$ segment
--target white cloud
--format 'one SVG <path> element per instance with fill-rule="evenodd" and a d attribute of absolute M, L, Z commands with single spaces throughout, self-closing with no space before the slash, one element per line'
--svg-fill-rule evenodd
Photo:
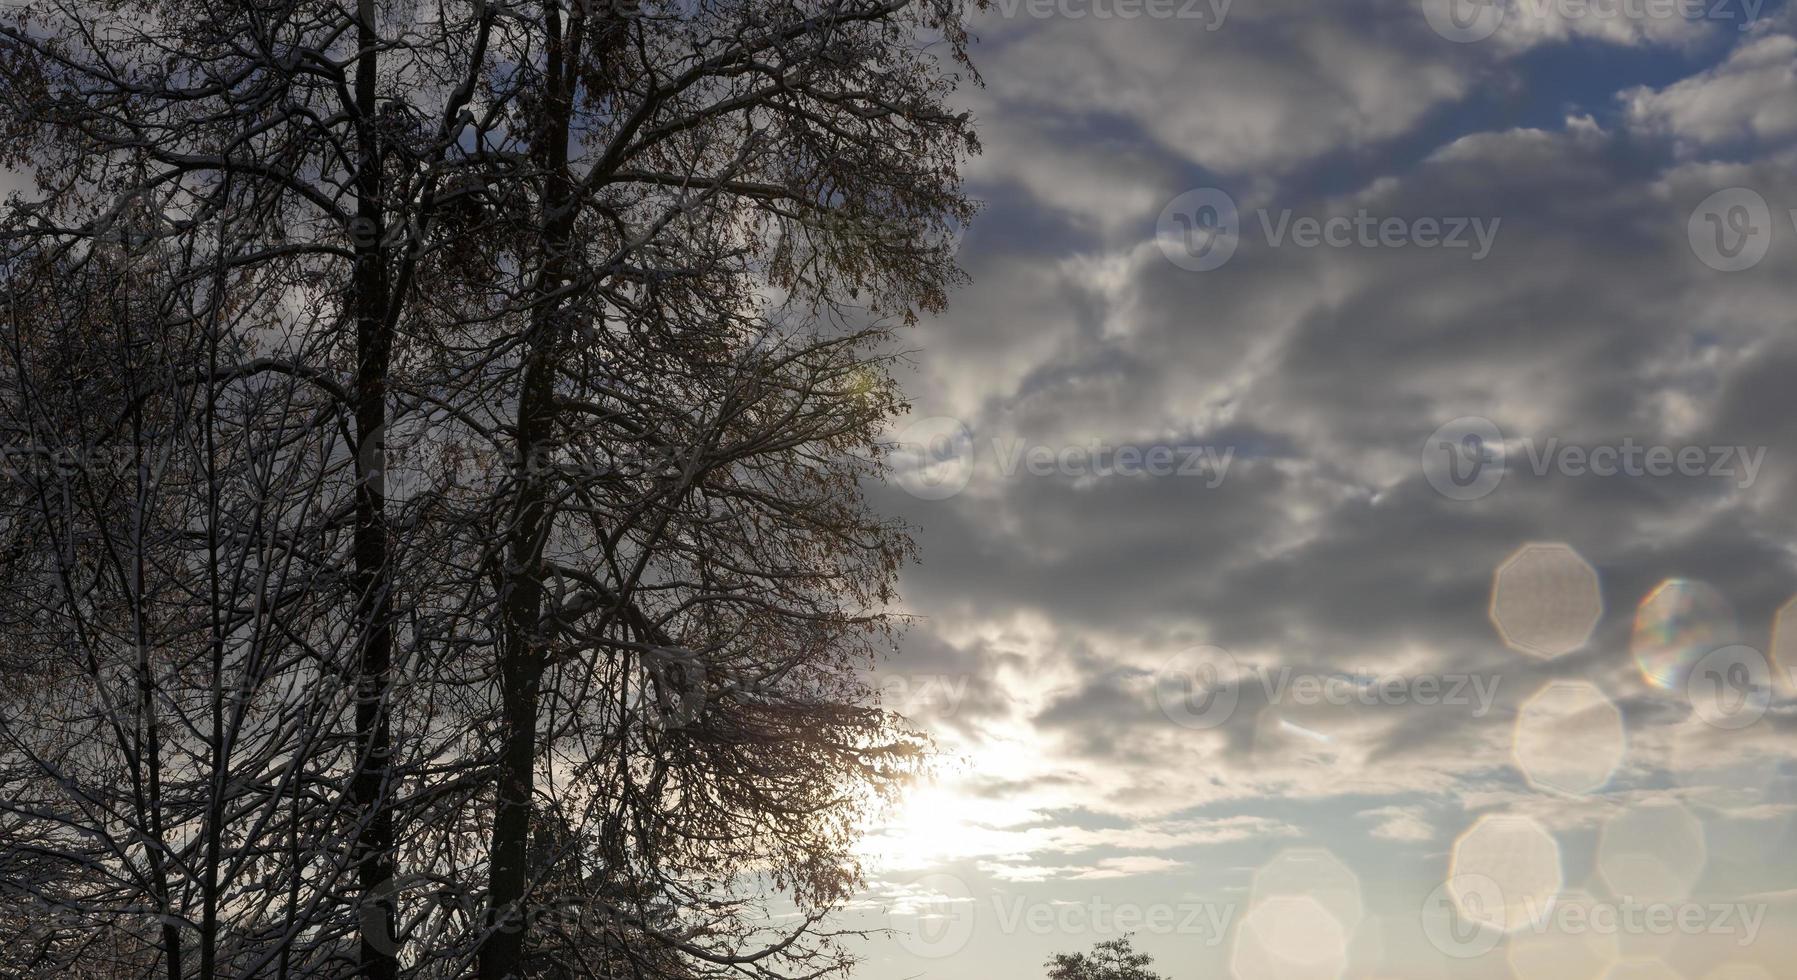
<path fill-rule="evenodd" d="M 1143 129 L 1171 154 L 1221 173 L 1243 175 L 1263 170 L 1281 171 L 1329 152 L 1399 135 L 1414 126 L 1431 108 L 1468 92 L 1473 68 L 1398 46 L 1420 36 L 1421 16 L 1406 15 L 1400 23 L 1411 31 L 1366 32 L 1367 15 L 1343 9 L 1336 17 L 1281 18 L 1276 10 L 1260 21 L 1237 9 L 1223 29 L 1215 32 L 1172 30 L 1160 21 L 1061 21 L 1042 26 L 998 50 L 985 71 L 996 97 L 1024 118 L 1046 109 L 1076 116 L 1097 114 L 1123 117 Z"/>
<path fill-rule="evenodd" d="M 1773 35 L 1752 40 L 1735 50 L 1722 64 L 1658 90 L 1640 86 L 1619 93 L 1630 126 L 1639 132 L 1672 139 L 1685 156 L 1744 141 L 1775 142 L 1797 134 L 1797 37 Z"/>
<path fill-rule="evenodd" d="M 1436 830 L 1426 816 L 1426 812 L 1421 807 L 1387 806 L 1361 811 L 1360 817 L 1376 821 L 1370 832 L 1374 837 L 1386 840 L 1405 842 L 1424 842 L 1436 839 Z"/>
<path fill-rule="evenodd" d="M 1075 880 L 1096 880 L 1126 877 L 1174 870 L 1186 866 L 1186 862 L 1161 857 L 1147 856 L 1129 856 L 1100 859 L 1094 867 L 1084 870 L 1073 876 Z"/>

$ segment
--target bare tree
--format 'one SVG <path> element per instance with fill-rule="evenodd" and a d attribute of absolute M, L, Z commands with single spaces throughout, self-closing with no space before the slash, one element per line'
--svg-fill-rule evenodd
<path fill-rule="evenodd" d="M 550 976 L 588 962 L 635 975 L 814 975 L 847 963 L 822 924 L 859 881 L 851 847 L 859 816 L 917 765 L 922 751 L 856 679 L 891 636 L 884 610 L 910 546 L 900 527 L 864 510 L 859 481 L 879 473 L 879 433 L 903 403 L 889 373 L 893 328 L 941 306 L 955 278 L 950 233 L 970 216 L 956 168 L 978 145 L 945 100 L 969 69 L 959 0 L 696 1 L 684 6 L 256 1 L 215 8 L 153 2 L 134 17 L 68 0 L 18 14 L 0 32 L 13 163 L 37 170 L 42 200 L 8 216 L 8 279 L 22 297 L 78 268 L 109 283 L 104 244 L 134 207 L 149 207 L 154 368 L 120 375 L 123 404 L 173 416 L 145 432 L 116 424 L 103 437 L 136 450 L 176 439 L 182 464 L 154 472 L 173 508 L 142 580 L 180 591 L 205 626 L 171 620 L 182 669 L 134 688 L 182 722 L 141 768 L 194 791 L 197 838 L 164 824 L 167 795 L 154 793 L 111 855 L 81 860 L 25 805 L 4 852 L 56 893 L 130 864 L 135 883 L 99 915 L 161 914 L 148 961 L 171 977 L 355 972 L 369 976 Z M 122 584 L 118 608 L 99 608 L 81 585 L 52 600 L 21 586 L 14 609 L 53 621 L 44 660 L 66 654 L 78 621 L 121 622 L 142 599 Z M 53 759 L 19 738 L 7 758 L 75 835 L 112 817 L 71 805 Z M 14 319 L 93 357 L 58 300 L 14 301 Z M 243 878 L 272 862 L 292 926 L 262 926 Z M 23 342 L 14 352 L 17 413 L 28 418 L 52 380 Z M 146 512 L 91 506 L 81 520 L 111 536 Z M 801 912 L 797 928 L 772 928 L 761 913 L 772 892 Z M 69 736 L 22 701 L 11 729 Z M 82 431 L 67 415 L 41 423 L 32 438 Z M 155 882 L 165 854 L 182 884 Z M 49 555 L 47 532 L 16 547 Z"/>
<path fill-rule="evenodd" d="M 359 970 L 375 977 L 396 974 L 391 905 L 399 776 L 391 743 L 392 677 L 405 666 L 394 659 L 394 597 L 399 548 L 385 494 L 381 446 L 396 337 L 416 271 L 437 262 L 428 242 L 408 231 L 430 221 L 438 205 L 437 186 L 454 164 L 463 111 L 487 62 L 478 37 L 465 38 L 458 23 L 415 24 L 416 10 L 330 3 L 146 4 L 131 11 L 77 1 L 18 12 L 0 34 L 14 162 L 38 173 L 41 203 L 13 211 L 7 229 L 21 256 L 62 256 L 79 263 L 119 228 L 120 209 L 108 199 L 146 203 L 160 220 L 151 236 L 184 260 L 164 286 L 205 287 L 212 329 L 210 346 L 179 350 L 177 369 L 150 383 L 202 395 L 205 404 L 187 420 L 202 431 L 208 461 L 223 390 L 268 392 L 273 378 L 303 390 L 336 441 L 317 447 L 313 470 L 325 487 L 310 506 L 325 540 L 310 557 L 329 572 L 312 595 L 337 598 L 339 611 L 314 603 L 304 642 L 323 643 L 327 676 L 352 679 L 354 747 L 347 797 L 328 796 L 328 824 L 308 827 L 322 853 L 351 852 L 356 894 L 346 893 L 335 876 L 305 880 L 312 915 L 349 908 L 360 929 Z M 199 922 L 199 975 L 216 975 L 217 902 Z M 433 98 L 441 120 L 435 140 L 409 126 L 413 112 Z M 229 503 L 224 481 L 210 470 L 199 485 L 210 498 Z M 227 853 L 219 837 L 203 865 L 211 876 Z M 411 95 L 407 102 L 381 101 L 382 86 Z M 179 969 L 180 948 L 166 953 L 170 971 Z M 399 186 L 392 175 L 423 182 Z M 319 927 L 302 917 L 301 932 Z"/>
<path fill-rule="evenodd" d="M 31 973 L 94 971 L 101 976 L 246 974 L 335 959 L 343 908 L 319 905 L 346 873 L 338 853 L 337 772 L 353 761 L 337 722 L 347 705 L 338 656 L 345 616 L 318 615 L 336 602 L 332 521 L 322 519 L 345 458 L 329 406 L 279 374 L 254 385 L 223 365 L 242 363 L 244 338 L 269 325 L 230 310 L 214 267 L 196 274 L 191 246 L 160 235 L 153 209 L 128 201 L 85 249 L 16 252 L 6 295 L 7 348 L 0 366 L 0 427 L 9 455 L 0 513 L 8 556 L 0 609 L 9 630 L 8 667 L 31 681 L 6 692 L 0 726 L 8 832 L 0 851 L 18 900 L 41 913 L 8 920 L 30 943 Z"/>
<path fill-rule="evenodd" d="M 885 332 L 857 322 L 939 306 L 952 275 L 945 221 L 966 219 L 953 167 L 969 146 L 963 122 L 940 104 L 950 82 L 934 59 L 909 45 L 919 30 L 938 32 L 952 57 L 963 42 L 952 9 L 889 3 L 702 5 L 691 18 L 548 6 L 502 44 L 533 97 L 503 127 L 520 163 L 520 277 L 496 332 L 475 353 L 511 412 L 493 447 L 513 468 L 493 496 L 488 521 L 504 535 L 488 561 L 496 591 L 501 740 L 481 976 L 509 976 L 526 944 L 533 881 L 527 858 L 534 801 L 571 738 L 563 799 L 609 843 L 608 872 L 638 894 L 691 896 L 682 906 L 701 909 L 743 874 L 767 870 L 806 907 L 825 907 L 847 894 L 843 789 L 875 783 L 906 753 L 852 679 L 907 545 L 895 527 L 861 513 L 854 481 L 897 398 L 873 357 Z M 658 937 L 721 967 L 801 955 L 788 936 L 760 948 L 720 915 L 692 930 L 740 940 L 717 952 L 657 930 Z M 624 907 L 613 917 L 646 923 L 648 910 Z"/>

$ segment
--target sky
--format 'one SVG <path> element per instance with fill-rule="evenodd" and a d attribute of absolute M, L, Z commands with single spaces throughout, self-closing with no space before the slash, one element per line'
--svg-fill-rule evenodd
<path fill-rule="evenodd" d="M 1126 934 L 1173 980 L 1304 980 L 1454 978 L 1764 980 L 1797 956 L 1797 461 L 1797 11 L 1743 0 L 996 0 L 976 18 L 981 85 L 961 93 L 985 144 L 966 174 L 983 210 L 959 243 L 969 283 L 904 337 L 911 413 L 894 428 L 891 479 L 868 487 L 873 508 L 913 524 L 922 559 L 903 574 L 903 648 L 869 680 L 942 751 L 936 773 L 873 826 L 862 848 L 869 884 L 836 925 L 860 931 L 861 980 L 1041 977 L 1044 959 Z"/>
<path fill-rule="evenodd" d="M 1775 627 L 1797 591 L 1797 280 L 1797 13 L 1744 0 L 1237 0 L 997 2 L 978 18 L 980 87 L 963 93 L 986 147 L 967 172 L 984 210 L 960 243 L 970 283 L 905 338 L 913 351 L 901 374 L 914 409 L 894 430 L 893 476 L 870 489 L 875 507 L 913 523 L 923 555 L 901 583 L 912 628 L 874 683 L 942 748 L 943 764 L 864 843 L 870 883 L 842 924 L 881 931 L 856 944 L 867 980 L 1041 977 L 1044 958 L 1129 933 L 1171 978 L 1752 978 L 1790 974 L 1797 937 L 1797 606 Z"/>

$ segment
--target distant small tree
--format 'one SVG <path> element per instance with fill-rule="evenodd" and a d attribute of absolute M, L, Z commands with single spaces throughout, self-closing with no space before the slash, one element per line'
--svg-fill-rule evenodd
<path fill-rule="evenodd" d="M 1148 954 L 1135 952 L 1128 935 L 1116 939 L 1096 944 L 1090 953 L 1056 954 L 1045 963 L 1049 980 L 1167 980 L 1163 976 L 1148 969 L 1153 960 Z"/>

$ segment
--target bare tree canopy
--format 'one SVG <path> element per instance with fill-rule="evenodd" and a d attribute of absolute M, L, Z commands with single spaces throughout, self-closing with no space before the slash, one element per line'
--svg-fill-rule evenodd
<path fill-rule="evenodd" d="M 10 477 L 0 490 L 0 609 L 10 683 L 0 701 L 0 970 L 89 977 L 821 976 L 849 963 L 827 921 L 860 881 L 852 847 L 860 820 L 924 761 L 924 744 L 876 704 L 859 671 L 891 645 L 893 582 L 912 549 L 903 527 L 866 509 L 859 485 L 880 472 L 884 426 L 904 405 L 891 373 L 895 328 L 942 306 L 956 280 L 952 236 L 973 215 L 958 170 L 978 142 L 947 100 L 972 74 L 960 0 L 594 4 L 251 0 L 232 4 L 51 2 L 8 13 L 0 26 L 0 153 L 37 181 L 0 219 L 6 322 L 0 405 Z"/>

